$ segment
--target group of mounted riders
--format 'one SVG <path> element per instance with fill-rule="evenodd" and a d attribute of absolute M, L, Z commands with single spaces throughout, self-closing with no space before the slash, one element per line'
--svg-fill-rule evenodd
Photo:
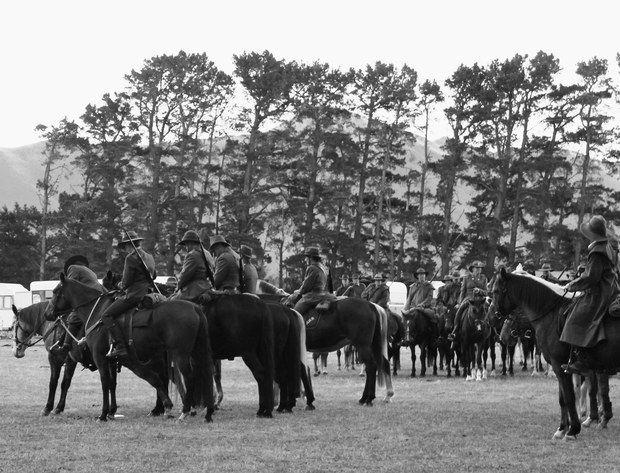
<path fill-rule="evenodd" d="M 573 346 L 571 361 L 564 369 L 581 373 L 590 371 L 587 349 L 605 338 L 601 320 L 619 293 L 618 244 L 616 237 L 607 229 L 607 223 L 602 216 L 595 215 L 579 229 L 590 241 L 586 263 L 569 283 L 564 286 L 565 292 L 583 292 L 583 297 L 575 297 L 568 311 L 561 340 Z M 252 263 L 252 249 L 242 244 L 237 253 L 222 235 L 216 235 L 211 238 L 208 252 L 196 231 L 188 230 L 179 244 L 185 253 L 182 269 L 178 276 L 176 290 L 169 298 L 205 303 L 215 294 L 256 293 L 258 280 L 256 267 Z M 406 321 L 415 312 L 427 318 L 431 324 L 437 324 L 439 314 L 451 310 L 456 312 L 452 331 L 448 336 L 449 340 L 458 340 L 463 317 L 468 307 L 492 293 L 492 283 L 483 272 L 484 266 L 479 260 L 469 264 L 467 274 L 463 276 L 457 271 L 442 277 L 444 285 L 438 289 L 437 301 L 433 300 L 434 287 L 428 279 L 428 271 L 420 267 L 415 273 L 414 282 L 409 286 L 406 303 L 402 313 Z M 122 331 L 115 321 L 118 316 L 139 305 L 146 295 L 153 292 L 156 274 L 154 258 L 141 247 L 142 238 L 130 230 L 118 245 L 118 249 L 124 256 L 124 266 L 121 280 L 118 284 L 119 295 L 103 314 L 102 319 L 114 342 L 108 356 L 115 358 L 127 357 L 127 352 Z M 319 248 L 309 247 L 303 253 L 306 264 L 305 276 L 300 288 L 290 295 L 287 302 L 303 315 L 327 297 L 353 297 L 367 300 L 389 310 L 390 294 L 385 275 L 376 273 L 368 286 L 361 282 L 359 274 L 342 275 L 342 283 L 333 296 L 327 291 L 329 270 L 323 263 Z M 97 277 L 84 256 L 77 255 L 68 259 L 64 266 L 65 275 L 92 287 L 100 287 Z M 80 360 L 81 348 L 77 342 L 82 326 L 75 314 L 70 314 L 67 321 L 69 334 L 55 350 L 69 355 L 75 360 Z M 551 266 L 547 262 L 540 268 L 542 278 L 551 283 L 562 284 L 551 275 Z M 404 343 L 410 342 L 412 335 L 406 328 Z"/>

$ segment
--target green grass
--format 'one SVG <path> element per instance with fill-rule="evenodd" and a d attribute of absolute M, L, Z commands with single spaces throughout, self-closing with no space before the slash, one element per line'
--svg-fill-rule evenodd
<path fill-rule="evenodd" d="M 513 379 L 491 378 L 485 382 L 468 382 L 443 376 L 409 379 L 409 352 L 402 351 L 403 373 L 394 379 L 396 396 L 390 405 L 377 401 L 372 408 L 357 405 L 364 383 L 356 372 L 335 371 L 336 355 L 329 355 L 329 375 L 313 378 L 317 411 L 306 411 L 299 407 L 291 414 L 274 414 L 274 419 L 256 419 L 257 387 L 241 360 L 223 362 L 224 403 L 211 424 L 205 424 L 199 416 L 184 423 L 145 416 L 154 404 L 154 389 L 125 369 L 119 375 L 118 402 L 121 419 L 101 424 L 94 421 L 100 410 L 101 396 L 98 374 L 87 371 L 76 372 L 64 415 L 39 416 L 46 399 L 49 370 L 44 348 L 30 348 L 22 360 L 13 359 L 9 340 L 0 340 L 0 472 L 108 472 L 290 472 L 396 472 L 407 471 L 440 472 L 553 471 L 563 472 L 617 471 L 620 451 L 618 422 L 614 419 L 607 430 L 584 429 L 577 442 L 551 441 L 559 421 L 556 380 L 518 372 Z M 610 383 L 612 401 L 617 397 L 619 382 L 613 378 Z"/>

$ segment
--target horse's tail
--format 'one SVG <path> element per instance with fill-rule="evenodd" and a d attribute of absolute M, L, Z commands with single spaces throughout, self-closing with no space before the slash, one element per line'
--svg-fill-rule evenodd
<path fill-rule="evenodd" d="M 274 339 L 274 331 L 273 320 L 268 311 L 268 308 L 261 302 L 257 300 L 257 304 L 260 304 L 259 310 L 262 314 L 262 318 L 261 335 L 258 350 L 260 359 L 264 366 L 266 380 L 270 382 L 265 384 L 268 390 L 267 396 L 269 396 L 270 401 L 272 404 L 274 399 L 273 388 L 273 383 L 275 376 L 275 369 L 274 352 L 275 348 Z"/>
<path fill-rule="evenodd" d="M 380 306 L 371 302 L 371 305 L 377 316 L 372 343 L 372 349 L 374 357 L 377 362 L 378 375 L 377 382 L 380 387 L 384 386 L 386 381 L 386 376 L 390 376 L 390 368 L 388 354 L 388 327 L 387 312 Z"/>
<path fill-rule="evenodd" d="M 209 410 L 215 409 L 215 399 L 213 386 L 214 370 L 214 365 L 209 336 L 207 319 L 200 307 L 196 305 L 195 310 L 199 318 L 199 324 L 191 356 L 194 378 L 194 387 L 193 398 L 195 406 L 205 407 Z"/>
<path fill-rule="evenodd" d="M 304 360 L 306 343 L 305 325 L 303 319 L 299 313 L 291 309 L 288 313 L 290 322 L 290 328 L 285 347 L 285 355 L 287 359 L 289 381 L 288 382 L 291 392 L 295 398 L 299 397 L 301 392 L 300 381 L 301 383 L 301 367 Z"/>

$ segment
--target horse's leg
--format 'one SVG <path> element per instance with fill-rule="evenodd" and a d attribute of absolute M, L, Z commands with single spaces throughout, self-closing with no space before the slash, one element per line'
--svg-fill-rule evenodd
<path fill-rule="evenodd" d="M 508 347 L 508 352 L 509 364 L 508 371 L 510 375 L 510 376 L 514 376 L 514 366 L 515 350 L 515 346 L 514 345 Z"/>
<path fill-rule="evenodd" d="M 316 408 L 313 405 L 315 398 L 313 391 L 312 382 L 312 378 L 310 375 L 310 368 L 308 367 L 302 362 L 301 367 L 301 379 L 303 386 L 306 399 L 306 410 L 313 410 Z"/>
<path fill-rule="evenodd" d="M 108 417 L 114 419 L 117 409 L 116 389 L 117 387 L 117 362 L 110 362 L 108 366 L 109 366 L 109 375 L 110 383 L 109 387 L 110 397 L 110 403 Z"/>
<path fill-rule="evenodd" d="M 242 358 L 248 368 L 249 368 L 258 384 L 259 400 L 259 408 L 257 412 L 257 416 L 271 418 L 273 414 L 274 403 L 273 388 L 272 380 L 266 379 L 265 369 L 258 357 L 255 353 L 242 353 Z"/>
<path fill-rule="evenodd" d="M 321 354 L 322 373 L 323 375 L 327 375 L 328 374 L 327 370 L 327 366 L 328 352 L 326 352 Z"/>
<path fill-rule="evenodd" d="M 599 419 L 597 393 L 598 395 L 598 386 L 595 374 L 590 375 L 586 376 L 581 386 L 582 388 L 587 386 L 587 398 L 589 402 L 588 417 L 582 422 L 582 426 L 589 427 L 593 422 L 597 423 Z M 578 413 L 583 415 L 585 412 L 585 394 L 583 389 L 580 394 L 584 401 L 575 403 L 580 406 L 584 403 L 584 410 L 583 412 L 578 409 Z"/>
<path fill-rule="evenodd" d="M 564 437 L 569 440 L 575 440 L 576 436 L 581 430 L 581 424 L 579 416 L 577 412 L 575 401 L 575 393 L 573 387 L 572 375 L 564 372 L 561 367 L 559 361 L 553 360 L 553 369 L 556 375 L 559 387 L 559 401 L 561 413 L 561 417 L 560 426 L 552 438 L 559 439 Z"/>
<path fill-rule="evenodd" d="M 48 353 L 48 359 L 50 367 L 50 377 L 48 385 L 48 398 L 46 404 L 43 409 L 41 413 L 42 416 L 47 416 L 53 410 L 55 399 L 55 395 L 62 366 L 62 360 L 60 360 L 51 353 Z"/>
<path fill-rule="evenodd" d="M 492 376 L 495 376 L 496 366 L 496 342 L 495 335 L 491 335 L 489 343 L 490 354 L 491 360 L 491 370 Z"/>
<path fill-rule="evenodd" d="M 424 342 L 420 344 L 420 356 L 419 358 L 421 362 L 420 377 L 425 377 L 426 373 L 426 368 L 428 360 L 428 349 L 427 344 Z"/>
<path fill-rule="evenodd" d="M 221 360 L 214 360 L 214 380 L 216 388 L 217 395 L 216 397 L 215 408 L 218 409 L 222 402 L 224 397 L 221 381 L 222 376 L 221 367 Z"/>
<path fill-rule="evenodd" d="M 415 376 L 416 378 L 416 370 L 415 365 L 416 359 L 415 350 L 415 346 L 412 342 L 410 345 L 412 366 L 410 377 L 414 378 Z"/>
<path fill-rule="evenodd" d="M 366 368 L 366 378 L 364 390 L 362 396 L 359 401 L 359 405 L 366 405 L 371 406 L 376 396 L 376 385 L 377 369 L 378 367 L 374 359 L 370 345 L 363 347 L 358 347 L 358 352 L 362 361 Z"/>
<path fill-rule="evenodd" d="M 400 367 L 400 344 L 396 343 L 393 343 L 392 348 L 393 375 L 397 377 L 397 372 Z"/>
<path fill-rule="evenodd" d="M 59 414 L 63 412 L 65 408 L 66 399 L 76 367 L 76 363 L 68 360 L 64 367 L 63 379 L 61 383 L 61 392 L 59 402 L 54 410 L 54 414 Z"/>
<path fill-rule="evenodd" d="M 601 398 L 602 409 L 602 413 L 598 427 L 601 428 L 606 428 L 609 421 L 613 416 L 612 408 L 612 404 L 609 397 L 609 375 L 604 372 L 600 372 L 596 374 L 599 395 Z"/>
<path fill-rule="evenodd" d="M 97 364 L 96 362 L 99 371 L 102 390 L 102 408 L 100 416 L 97 419 L 98 421 L 103 422 L 107 421 L 110 408 L 109 402 L 110 382 L 109 363 L 102 352 L 98 357 Z"/>
<path fill-rule="evenodd" d="M 341 371 L 341 359 L 342 353 L 341 349 L 338 349 L 336 353 L 337 357 L 337 371 Z"/>

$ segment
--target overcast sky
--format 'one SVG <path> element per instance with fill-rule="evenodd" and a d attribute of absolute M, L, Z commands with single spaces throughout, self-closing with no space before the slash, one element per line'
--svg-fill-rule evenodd
<path fill-rule="evenodd" d="M 281 59 L 311 62 L 318 60 L 340 68 L 363 67 L 378 60 L 400 66 L 406 63 L 417 71 L 420 80 L 433 79 L 442 84 L 460 64 L 471 65 L 476 62 L 486 65 L 495 59 L 508 59 L 518 53 L 532 56 L 540 50 L 554 54 L 567 74 L 573 72 L 578 62 L 597 57 L 607 59 L 616 83 L 620 77 L 615 57 L 620 50 L 620 1 L 493 0 L 380 0 L 376 1 L 322 0 L 303 1 L 287 0 L 195 0 L 121 0 L 94 1 L 90 0 L 15 0 L 0 2 L 0 147 L 15 147 L 40 141 L 35 129 L 36 124 L 56 125 L 62 118 L 77 119 L 89 103 L 98 104 L 103 93 L 121 91 L 124 85 L 123 77 L 133 69 L 140 69 L 145 59 L 162 54 L 174 54 L 181 50 L 191 53 L 206 53 L 220 69 L 232 73 L 232 54 L 268 50 Z"/>

